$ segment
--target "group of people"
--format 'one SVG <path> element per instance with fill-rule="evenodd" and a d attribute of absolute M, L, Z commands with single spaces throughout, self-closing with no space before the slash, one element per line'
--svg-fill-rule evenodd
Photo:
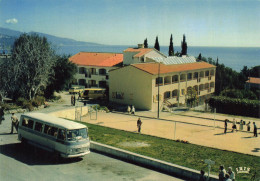
<path fill-rule="evenodd" d="M 135 109 L 134 105 L 130 105 L 132 106 L 128 105 L 127 110 L 128 114 L 134 114 L 135 116 Z"/>
<path fill-rule="evenodd" d="M 228 171 L 227 172 L 222 164 L 219 168 L 219 176 L 218 174 L 219 178 L 219 181 L 235 181 L 235 174 L 233 170 L 232 171 L 232 167 L 228 167 Z"/>
<path fill-rule="evenodd" d="M 219 173 L 218 178 L 219 176 L 219 181 L 235 181 L 235 174 L 233 170 L 232 171 L 232 167 L 228 167 L 228 171 L 227 172 L 222 164 L 219 168 Z M 200 175 L 199 181 L 207 181 L 207 177 L 205 175 L 205 171 L 201 170 Z"/>
<path fill-rule="evenodd" d="M 242 131 L 243 131 L 243 125 L 246 125 L 247 126 L 247 131 L 250 132 L 251 126 L 250 124 L 252 123 L 250 121 L 246 124 L 245 121 L 241 120 L 239 123 L 239 130 Z M 253 127 L 254 125 L 253 129 L 254 137 L 257 137 L 258 136 L 257 131 L 257 127 L 255 122 L 253 122 Z M 232 132 L 236 131 L 234 130 L 238 131 L 235 119 L 233 119 L 232 126 Z M 230 121 L 227 119 L 225 119 L 224 124 L 224 133 L 228 132 L 227 131 L 227 123 Z"/>

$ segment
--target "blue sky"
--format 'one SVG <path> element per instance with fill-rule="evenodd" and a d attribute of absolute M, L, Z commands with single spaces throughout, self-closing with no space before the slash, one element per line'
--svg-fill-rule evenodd
<path fill-rule="evenodd" d="M 3 27 L 25 32 L 35 31 L 73 39 L 83 41 L 114 45 L 135 45 L 142 42 L 147 38 L 149 46 L 153 46 L 155 41 L 156 36 L 158 36 L 160 45 L 169 45 L 170 36 L 172 33 L 174 46 L 180 46 L 184 33 L 189 46 L 221 46 L 244 47 L 260 47 L 260 0 L 0 0 L 0 27 Z"/>

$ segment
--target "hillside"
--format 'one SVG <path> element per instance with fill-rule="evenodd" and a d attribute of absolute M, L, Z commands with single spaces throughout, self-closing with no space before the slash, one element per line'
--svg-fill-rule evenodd
<path fill-rule="evenodd" d="M 59 37 L 51 35 L 38 32 L 29 32 L 29 34 L 37 33 L 39 36 L 43 36 L 47 38 L 50 43 L 55 46 L 100 46 L 101 44 L 94 43 L 90 42 L 77 41 L 72 39 L 64 38 Z M 17 31 L 5 28 L 0 27 L 0 52 L 4 49 L 6 49 L 10 50 L 11 46 L 12 47 L 15 40 L 17 38 L 24 32 Z"/>

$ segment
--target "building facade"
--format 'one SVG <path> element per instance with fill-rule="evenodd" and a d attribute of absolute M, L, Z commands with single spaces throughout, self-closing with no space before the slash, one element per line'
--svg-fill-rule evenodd
<path fill-rule="evenodd" d="M 162 53 L 153 48 L 143 48 L 143 44 L 139 44 L 138 47 L 139 48 L 129 48 L 123 51 L 124 60 L 123 61 L 123 65 L 128 65 L 137 63 L 141 63 L 154 62 L 156 61 L 150 58 L 164 58 L 168 57 L 166 56 Z"/>
<path fill-rule="evenodd" d="M 117 69 L 109 72 L 110 79 L 109 86 L 109 100 L 120 104 L 133 105 L 139 109 L 150 110 L 154 111 L 158 110 L 158 100 L 159 102 L 159 109 L 161 110 L 165 104 L 176 106 L 184 105 L 187 103 L 189 88 L 195 91 L 198 98 L 199 102 L 203 103 L 205 99 L 215 92 L 215 73 L 216 69 L 214 65 L 209 64 L 205 62 L 196 62 L 194 63 L 168 65 L 157 63 L 146 63 L 134 64 Z"/>
<path fill-rule="evenodd" d="M 77 54 L 76 54 L 69 58 L 69 60 L 77 65 L 78 71 L 76 75 L 75 74 L 74 79 L 72 82 L 72 86 L 75 86 L 83 88 L 98 87 L 103 88 L 107 88 L 109 83 L 109 76 L 108 72 L 121 66 L 123 61 L 123 54 L 117 53 L 110 53 L 88 52 L 81 52 Z"/>

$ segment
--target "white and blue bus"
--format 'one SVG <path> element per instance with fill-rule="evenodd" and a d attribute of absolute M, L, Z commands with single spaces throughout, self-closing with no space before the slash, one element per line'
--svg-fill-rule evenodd
<path fill-rule="evenodd" d="M 82 157 L 90 153 L 90 142 L 88 134 L 88 129 L 85 125 L 71 121 L 60 118 L 55 117 L 47 114 L 39 113 L 30 113 L 21 115 L 19 123 L 18 132 L 18 138 L 20 141 L 28 143 L 46 150 L 58 153 L 61 157 L 66 158 L 78 157 Z"/>

